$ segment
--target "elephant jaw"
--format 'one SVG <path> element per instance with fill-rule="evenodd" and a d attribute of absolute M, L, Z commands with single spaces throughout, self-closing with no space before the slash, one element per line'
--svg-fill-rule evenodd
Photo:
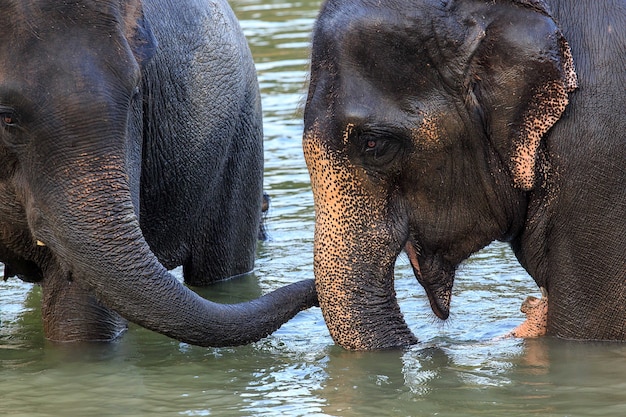
<path fill-rule="evenodd" d="M 454 276 L 448 277 L 442 277 L 438 274 L 433 277 L 429 273 L 426 277 L 422 272 L 418 255 L 413 243 L 409 240 L 406 244 L 404 249 L 408 257 L 414 273 L 418 281 L 424 288 L 428 298 L 433 313 L 440 319 L 445 320 L 449 317 L 453 280 Z"/>

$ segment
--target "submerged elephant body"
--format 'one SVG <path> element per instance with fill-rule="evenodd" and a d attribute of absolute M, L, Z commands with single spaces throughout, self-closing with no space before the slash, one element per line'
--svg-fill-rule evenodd
<path fill-rule="evenodd" d="M 462 261 L 494 240 L 509 241 L 518 260 L 548 295 L 547 333 L 565 338 L 626 340 L 626 171 L 622 168 L 626 159 L 626 89 L 626 3 L 622 1 L 511 0 L 405 1 L 388 2 L 327 0 L 314 27 L 310 84 L 306 107 L 303 146 L 314 193 L 316 216 L 314 268 L 321 308 L 334 341 L 349 349 L 371 349 L 408 345 L 417 340 L 406 325 L 395 299 L 392 274 L 396 258 L 404 249 L 437 317 L 448 318 L 455 270 Z"/>
<path fill-rule="evenodd" d="M 186 284 L 202 285 L 252 270 L 262 203 L 262 130 L 259 93 L 252 57 L 235 16 L 225 0 L 171 2 L 163 0 L 94 1 L 80 0 L 69 2 L 0 0 L 0 147 L 0 259 L 5 265 L 5 277 L 15 276 L 42 284 L 44 330 L 52 340 L 110 340 L 125 327 L 125 319 L 186 342 L 203 345 L 228 345 L 244 343 L 264 337 L 302 309 L 316 302 L 312 281 L 297 283 L 242 305 L 217 305 L 200 298 L 166 271 L 182 264 Z"/>

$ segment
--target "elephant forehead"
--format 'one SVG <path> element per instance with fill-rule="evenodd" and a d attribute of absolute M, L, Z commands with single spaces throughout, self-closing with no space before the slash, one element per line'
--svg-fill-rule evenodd
<path fill-rule="evenodd" d="M 415 127 L 411 129 L 411 138 L 417 148 L 432 148 L 442 144 L 442 138 L 444 134 L 442 126 L 444 122 L 444 117 L 442 114 L 434 113 L 429 113 L 424 116 L 421 122 Z"/>

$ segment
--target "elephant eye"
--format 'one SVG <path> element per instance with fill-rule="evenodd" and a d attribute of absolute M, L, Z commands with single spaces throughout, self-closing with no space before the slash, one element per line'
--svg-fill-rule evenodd
<path fill-rule="evenodd" d="M 381 156 L 385 153 L 387 148 L 388 148 L 389 140 L 383 139 L 367 138 L 365 141 L 365 152 L 371 157 L 377 158 Z"/>
<path fill-rule="evenodd" d="M 24 130 L 21 124 L 21 120 L 17 114 L 13 109 L 0 106 L 0 142 L 8 146 L 17 146 L 21 145 L 24 138 L 25 137 L 21 134 Z"/>
<path fill-rule="evenodd" d="M 378 171 L 385 170 L 387 166 L 397 160 L 397 156 L 405 147 L 405 140 L 402 132 L 398 129 L 394 129 L 389 127 L 376 125 L 376 126 L 369 125 L 353 131 L 352 142 L 358 146 L 353 149 L 357 152 L 361 163 Z"/>
<path fill-rule="evenodd" d="M 4 112 L 0 112 L 0 126 L 4 127 L 5 128 L 17 127 L 18 126 L 18 122 L 17 118 L 13 112 L 10 112 L 6 111 Z"/>

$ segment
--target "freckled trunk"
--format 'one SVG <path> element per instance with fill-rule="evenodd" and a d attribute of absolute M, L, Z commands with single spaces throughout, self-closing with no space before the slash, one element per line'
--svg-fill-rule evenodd
<path fill-rule="evenodd" d="M 232 305 L 222 305 L 205 300 L 184 286 L 164 268 L 150 250 L 142 235 L 131 199 L 122 163 L 114 157 L 108 155 L 96 164 L 104 170 L 93 169 L 95 161 L 88 162 L 91 169 L 75 173 L 62 198 L 52 199 L 46 210 L 46 223 L 52 225 L 52 233 L 46 233 L 46 242 L 58 260 L 62 270 L 70 270 L 74 283 L 68 284 L 57 277 L 45 290 L 48 307 L 62 314 L 61 319 L 54 322 L 47 335 L 55 340 L 102 340 L 119 334 L 122 322 L 92 301 L 97 300 L 132 322 L 187 343 L 205 346 L 225 346 L 245 344 L 267 336 L 300 311 L 317 303 L 313 280 L 303 281 L 279 289 L 253 301 Z M 63 295 L 62 299 L 54 301 L 56 291 Z M 78 324 L 72 322 L 72 311 Z M 85 312 L 89 317 L 81 316 Z"/>
<path fill-rule="evenodd" d="M 321 150 L 318 138 L 313 134 L 305 136 L 304 149 L 311 177 L 315 203 L 316 216 L 314 262 L 315 281 L 320 303 L 326 323 L 335 342 L 347 349 L 359 350 L 378 349 L 405 346 L 416 343 L 417 339 L 408 328 L 396 300 L 393 275 L 395 260 L 401 249 L 400 242 L 394 237 L 385 215 L 388 203 L 378 196 L 364 194 L 362 187 L 356 187 L 359 181 L 348 161 L 337 161 L 338 156 L 328 149 Z"/>

